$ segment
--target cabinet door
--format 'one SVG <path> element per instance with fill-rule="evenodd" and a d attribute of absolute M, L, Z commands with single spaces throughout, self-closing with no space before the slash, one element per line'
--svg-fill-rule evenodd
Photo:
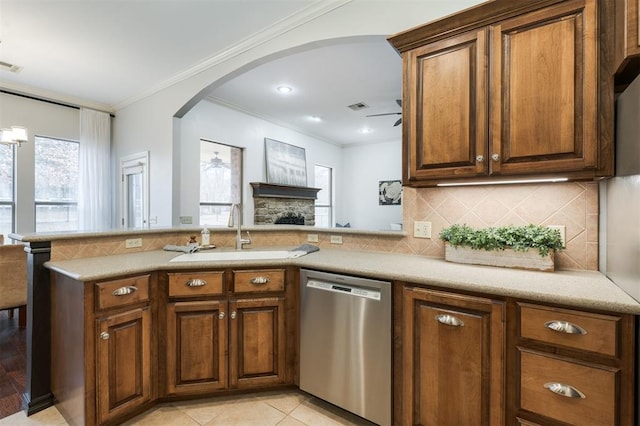
<path fill-rule="evenodd" d="M 227 384 L 227 366 L 226 355 L 228 322 L 226 312 L 226 302 L 220 301 L 200 301 L 196 302 L 180 302 L 170 303 L 167 308 L 167 394 L 191 394 L 226 388 Z"/>
<path fill-rule="evenodd" d="M 405 183 L 438 178 L 477 176 L 487 174 L 486 153 L 487 149 L 486 32 L 482 30 L 468 33 L 411 50 L 404 54 L 405 93 L 403 110 L 404 118 L 403 137 L 405 165 L 404 175 Z"/>
<path fill-rule="evenodd" d="M 284 383 L 286 359 L 285 352 L 285 325 L 284 298 L 276 298 L 250 299 L 242 299 L 229 302 L 230 320 L 230 349 L 229 353 L 230 373 L 230 387 L 238 388 L 277 384 Z"/>
<path fill-rule="evenodd" d="M 101 424 L 121 414 L 128 413 L 134 408 L 143 404 L 151 399 L 151 317 L 149 308 L 145 307 L 114 315 L 105 318 L 97 319 L 97 347 L 96 352 L 97 360 L 97 382 L 96 387 L 98 424 Z"/>
<path fill-rule="evenodd" d="M 503 391 L 504 371 L 503 361 L 504 331 L 504 303 L 482 298 L 458 295 L 410 287 L 406 287 L 403 292 L 402 346 L 403 372 L 402 399 L 403 403 L 401 423 L 405 425 L 446 426 L 503 424 L 504 395 Z"/>
<path fill-rule="evenodd" d="M 491 174 L 530 174 L 592 170 L 598 166 L 598 76 L 596 0 L 578 0 L 567 2 L 507 20 L 491 28 L 491 122 L 490 126 L 491 142 Z"/>

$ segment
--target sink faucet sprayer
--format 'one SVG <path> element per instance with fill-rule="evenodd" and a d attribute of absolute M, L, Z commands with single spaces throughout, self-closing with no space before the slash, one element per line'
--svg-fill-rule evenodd
<path fill-rule="evenodd" d="M 242 212 L 240 204 L 233 203 L 231 206 L 228 224 L 229 227 L 236 227 L 237 231 L 236 240 L 236 250 L 241 250 L 245 244 L 251 244 L 252 240 L 248 231 L 247 232 L 248 238 L 243 240 L 241 233 L 241 222 Z"/>

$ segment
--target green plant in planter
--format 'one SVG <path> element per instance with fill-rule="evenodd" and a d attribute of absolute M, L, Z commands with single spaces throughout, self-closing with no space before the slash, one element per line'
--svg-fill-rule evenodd
<path fill-rule="evenodd" d="M 455 247 L 463 246 L 478 250 L 499 250 L 512 249 L 516 251 L 527 251 L 533 248 L 537 249 L 542 257 L 547 256 L 551 250 L 559 251 L 563 248 L 561 235 L 558 230 L 536 225 L 491 227 L 482 229 L 475 229 L 465 225 L 454 224 L 442 230 L 439 235 L 441 239 Z"/>

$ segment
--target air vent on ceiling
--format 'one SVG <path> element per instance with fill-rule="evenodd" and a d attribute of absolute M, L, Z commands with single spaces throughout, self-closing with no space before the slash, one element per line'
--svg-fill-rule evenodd
<path fill-rule="evenodd" d="M 348 106 L 348 108 L 349 108 L 354 111 L 358 111 L 364 109 L 369 108 L 369 106 L 362 102 L 359 102 Z"/>
<path fill-rule="evenodd" d="M 8 71 L 16 73 L 20 71 L 22 68 L 16 65 L 0 61 L 0 70 L 8 70 Z"/>

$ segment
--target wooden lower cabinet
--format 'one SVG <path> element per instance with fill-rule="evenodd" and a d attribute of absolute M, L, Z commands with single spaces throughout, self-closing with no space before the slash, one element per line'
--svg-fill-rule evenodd
<path fill-rule="evenodd" d="M 168 278 L 169 286 L 166 314 L 166 395 L 170 396 L 203 394 L 228 389 L 254 388 L 284 384 L 292 375 L 287 373 L 285 274 L 282 269 L 232 271 L 223 279 L 223 273 L 214 271 L 170 273 Z M 251 284 L 252 279 L 259 284 Z"/>
<path fill-rule="evenodd" d="M 151 381 L 153 376 L 151 370 L 151 318 L 149 306 L 97 319 L 96 364 L 97 382 L 96 386 L 97 398 L 97 411 L 98 423 L 102 424 L 132 411 L 151 400 Z"/>
<path fill-rule="evenodd" d="M 502 424 L 504 402 L 503 366 L 504 350 L 504 303 L 484 298 L 467 296 L 407 286 L 402 290 L 402 365 L 401 410 L 396 409 L 395 424 L 432 426 L 485 425 Z"/>
<path fill-rule="evenodd" d="M 226 301 L 213 301 L 179 302 L 169 303 L 167 307 L 167 337 L 166 341 L 167 357 L 167 393 L 171 395 L 185 393 L 191 394 L 207 392 L 227 388 L 227 366 L 226 362 L 228 318 L 226 314 Z"/>
<path fill-rule="evenodd" d="M 285 381 L 285 310 L 284 297 L 274 298 L 234 300 L 229 303 L 230 317 L 229 361 L 230 379 L 230 388 L 241 388 L 281 384 Z"/>

